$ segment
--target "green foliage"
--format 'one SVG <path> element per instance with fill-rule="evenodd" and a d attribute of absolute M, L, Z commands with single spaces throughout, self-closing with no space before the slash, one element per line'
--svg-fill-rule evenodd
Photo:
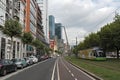
<path fill-rule="evenodd" d="M 99 61 L 94 61 L 82 59 L 80 59 L 73 57 L 65 57 L 66 60 L 72 62 L 72 63 L 77 65 L 77 66 L 81 67 L 90 72 L 91 72 L 96 75 L 102 78 L 104 79 L 102 80 L 120 80 L 120 75 L 119 77 L 120 73 L 120 63 L 119 65 L 120 59 L 116 60 L 117 59 L 108 59 L 105 61 L 101 61 L 97 62 Z"/>
<path fill-rule="evenodd" d="M 115 17 L 115 21 L 111 23 L 106 25 L 102 28 L 101 29 L 99 33 L 100 35 L 101 40 L 100 38 L 101 46 L 107 50 L 116 50 L 117 52 L 117 58 L 119 58 L 119 57 L 120 43 L 119 45 L 120 41 L 120 15 L 116 14 Z"/>
<path fill-rule="evenodd" d="M 99 40 L 100 42 L 100 36 L 96 33 L 92 33 L 91 34 L 90 33 L 87 37 L 86 36 L 84 41 L 79 43 L 77 47 L 75 47 L 76 49 L 75 48 L 74 52 L 84 49 L 93 47 L 101 45 L 100 44 Z"/>
<path fill-rule="evenodd" d="M 37 39 L 32 42 L 32 43 L 36 48 L 40 49 L 44 49 L 44 44 L 39 40 Z"/>
<path fill-rule="evenodd" d="M 62 54 L 62 52 L 57 50 L 55 50 L 56 53 L 61 54 Z"/>
<path fill-rule="evenodd" d="M 78 47 L 80 46 L 74 46 L 76 47 L 72 49 L 73 55 L 74 53 L 77 58 L 78 56 L 78 52 L 80 48 Z"/>
<path fill-rule="evenodd" d="M 14 37 L 17 36 L 15 37 L 21 36 L 22 32 L 22 30 L 21 26 L 18 21 L 17 21 L 10 19 L 11 20 L 6 20 L 5 23 L 5 25 L 2 29 L 3 33 L 11 37 L 11 39 L 14 35 Z"/>
<path fill-rule="evenodd" d="M 85 44 L 85 48 L 91 48 L 89 47 L 99 46 L 99 39 L 100 39 L 98 34 L 94 33 L 90 33 L 92 34 L 89 34 L 89 36 L 85 37 L 84 44 Z"/>
<path fill-rule="evenodd" d="M 10 37 L 11 37 L 11 48 L 10 52 L 12 55 L 13 51 L 13 37 L 21 37 L 22 32 L 22 28 L 18 21 L 17 21 L 10 19 L 5 21 L 5 25 L 4 26 L 0 26 L 0 31 L 1 29 L 3 33 Z"/>
<path fill-rule="evenodd" d="M 31 44 L 33 40 L 33 37 L 31 33 L 29 32 L 24 32 L 22 38 L 22 42 L 25 44 Z"/>
<path fill-rule="evenodd" d="M 51 49 L 49 47 L 45 47 L 45 51 L 49 56 Z"/>
<path fill-rule="evenodd" d="M 87 36 L 86 36 L 84 41 L 79 43 L 79 45 L 73 49 L 73 54 L 74 52 L 77 56 L 77 52 L 80 50 L 93 47 L 98 46 L 102 47 L 104 49 L 104 53 L 106 51 L 112 50 L 115 51 L 116 49 L 117 53 L 117 58 L 119 58 L 120 43 L 119 45 L 120 41 L 120 15 L 116 14 L 113 22 L 102 27 L 100 31 L 96 33 L 92 33 Z"/>
<path fill-rule="evenodd" d="M 3 30 L 4 27 L 1 25 L 0 26 L 0 30 Z"/>

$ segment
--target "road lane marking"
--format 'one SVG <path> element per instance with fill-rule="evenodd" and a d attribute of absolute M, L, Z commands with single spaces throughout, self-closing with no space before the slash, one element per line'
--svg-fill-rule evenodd
<path fill-rule="evenodd" d="M 0 80 L 5 80 L 13 76 L 14 76 L 23 71 L 33 67 L 39 64 L 46 62 L 47 60 L 43 61 L 42 61 L 35 64 L 22 69 L 18 70 L 17 71 L 6 75 L 2 77 L 0 77 Z"/>
<path fill-rule="evenodd" d="M 65 68 L 68 70 L 69 70 L 67 67 Z"/>
<path fill-rule="evenodd" d="M 68 68 L 65 64 L 61 59 L 61 62 L 67 70 L 75 80 L 77 80 L 77 77 L 76 79 L 74 75 L 69 68 Z"/>
<path fill-rule="evenodd" d="M 71 73 L 70 69 L 69 72 L 70 73 Z"/>
<path fill-rule="evenodd" d="M 74 77 L 74 75 L 75 74 L 71 73 L 72 77 Z"/>
<path fill-rule="evenodd" d="M 58 63 L 58 59 L 57 62 L 57 72 L 58 80 L 60 80 L 59 68 Z"/>
<path fill-rule="evenodd" d="M 84 72 L 78 68 L 74 66 L 66 61 L 66 63 L 70 64 L 71 66 L 81 72 L 88 77 L 93 80 L 97 80 L 95 79 L 91 76 Z"/>
<path fill-rule="evenodd" d="M 55 80 L 54 79 L 55 70 L 57 61 L 56 59 L 54 66 L 52 74 L 51 80 Z"/>

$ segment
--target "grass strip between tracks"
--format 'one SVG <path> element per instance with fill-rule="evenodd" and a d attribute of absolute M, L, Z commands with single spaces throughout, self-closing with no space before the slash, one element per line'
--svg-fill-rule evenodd
<path fill-rule="evenodd" d="M 104 79 L 105 80 L 120 80 L 120 60 L 113 59 L 109 59 L 106 61 L 94 61 L 88 60 L 80 59 L 73 57 L 65 57 L 65 59 L 73 63 L 73 64 L 77 64 L 76 65 L 81 67 L 90 72 Z"/>

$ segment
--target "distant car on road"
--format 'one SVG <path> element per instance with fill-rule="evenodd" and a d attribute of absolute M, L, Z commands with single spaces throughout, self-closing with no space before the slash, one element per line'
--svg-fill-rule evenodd
<path fill-rule="evenodd" d="M 47 55 L 43 55 L 42 57 L 41 55 L 41 60 L 45 60 L 49 58 L 49 56 Z"/>
<path fill-rule="evenodd" d="M 0 74 L 4 76 L 5 75 L 10 72 L 18 70 L 17 69 L 16 63 L 15 65 L 11 60 L 5 59 L 1 59 L 0 62 Z"/>

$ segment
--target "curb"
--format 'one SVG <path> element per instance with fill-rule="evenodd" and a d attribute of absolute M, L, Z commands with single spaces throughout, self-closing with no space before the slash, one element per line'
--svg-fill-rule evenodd
<path fill-rule="evenodd" d="M 103 79 L 90 72 L 77 65 L 69 61 L 66 62 L 68 62 L 82 71 L 89 75 L 97 80 L 103 80 Z"/>

